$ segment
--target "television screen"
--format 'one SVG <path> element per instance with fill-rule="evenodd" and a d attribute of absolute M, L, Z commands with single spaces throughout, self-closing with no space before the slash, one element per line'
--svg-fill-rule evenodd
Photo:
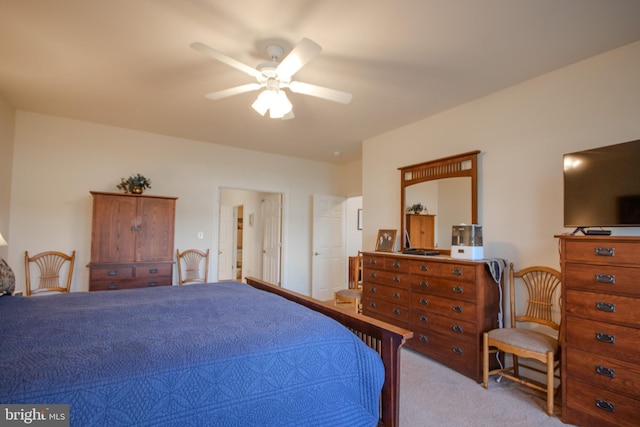
<path fill-rule="evenodd" d="M 564 227 L 605 227 L 640 226 L 640 140 L 571 153 L 564 155 Z"/>

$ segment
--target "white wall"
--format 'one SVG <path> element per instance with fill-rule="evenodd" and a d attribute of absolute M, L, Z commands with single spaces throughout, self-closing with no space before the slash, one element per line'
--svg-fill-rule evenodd
<path fill-rule="evenodd" d="M 206 246 L 216 248 L 218 239 L 219 191 L 221 187 L 250 189 L 284 194 L 283 261 L 283 286 L 305 294 L 310 292 L 311 210 L 311 195 L 315 193 L 341 195 L 343 173 L 340 166 L 260 153 L 223 146 L 26 112 L 18 111 L 16 115 L 15 140 L 10 206 L 10 240 L 8 261 L 16 274 L 17 289 L 24 288 L 24 250 L 34 253 L 47 250 L 77 251 L 77 265 L 72 286 L 73 291 L 87 290 L 91 226 L 91 203 L 90 190 L 117 192 L 116 186 L 121 178 L 139 172 L 153 180 L 149 194 L 177 196 L 175 246 L 180 248 Z M 214 256 L 209 276 L 217 278 L 217 261 Z M 204 231 L 205 240 L 197 240 L 197 231 Z"/>
<path fill-rule="evenodd" d="M 484 256 L 504 258 L 515 264 L 517 268 L 537 264 L 559 268 L 558 245 L 554 235 L 572 231 L 563 228 L 562 169 L 562 155 L 567 152 L 628 141 L 640 138 L 640 41 L 572 65 L 366 141 L 363 146 L 363 200 L 366 217 L 363 233 L 363 249 L 373 251 L 378 228 L 399 228 L 400 177 L 398 167 L 478 149 L 482 151 L 479 158 L 479 223 L 483 226 Z M 640 229 L 615 229 L 613 234 L 640 234 Z"/>
<path fill-rule="evenodd" d="M 15 113 L 12 107 L 0 95 L 0 232 L 10 246 L 12 240 L 9 233 L 10 221 L 10 203 L 12 163 L 14 140 L 14 129 Z M 8 259 L 8 246 L 0 246 L 0 258 Z"/>

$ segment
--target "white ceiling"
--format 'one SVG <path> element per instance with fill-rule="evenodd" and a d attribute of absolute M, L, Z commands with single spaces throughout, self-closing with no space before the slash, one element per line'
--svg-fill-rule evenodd
<path fill-rule="evenodd" d="M 193 0 L 0 0 L 0 94 L 17 109 L 332 163 L 352 161 L 361 158 L 361 141 L 490 93 L 640 39 L 640 0 Z M 257 95 L 256 91 L 213 102 L 203 97 L 208 93 L 254 81 L 248 75 L 205 56 L 188 46 L 198 40 L 253 67 L 266 60 L 265 41 L 279 38 L 290 48 L 305 36 L 323 46 L 323 52 L 294 76 L 296 80 L 353 93 L 353 101 L 348 106 L 289 92 L 296 119 L 285 121 L 259 116 L 250 106 Z"/>

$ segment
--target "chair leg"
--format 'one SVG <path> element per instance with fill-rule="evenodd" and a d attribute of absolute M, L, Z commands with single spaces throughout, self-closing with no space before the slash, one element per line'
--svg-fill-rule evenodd
<path fill-rule="evenodd" d="M 489 362 L 489 357 L 488 338 L 488 334 L 484 332 L 483 337 L 483 386 L 486 390 L 488 387 L 488 382 Z"/>
<path fill-rule="evenodd" d="M 554 385 L 555 372 L 554 367 L 554 356 L 552 352 L 548 352 L 547 355 L 547 412 L 549 416 L 553 415 L 554 403 L 554 396 L 555 392 Z"/>

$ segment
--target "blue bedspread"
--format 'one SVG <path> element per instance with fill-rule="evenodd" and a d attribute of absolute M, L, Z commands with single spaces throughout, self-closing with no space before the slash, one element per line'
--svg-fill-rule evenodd
<path fill-rule="evenodd" d="M 164 426 L 376 426 L 378 419 L 379 397 L 385 373 L 380 357 L 340 324 L 327 317 L 279 297 L 238 282 L 115 291 L 85 292 L 37 297 L 0 297 L 0 403 L 45 404 L 61 403 L 70 404 L 71 424 L 77 426 L 151 425 Z"/>

